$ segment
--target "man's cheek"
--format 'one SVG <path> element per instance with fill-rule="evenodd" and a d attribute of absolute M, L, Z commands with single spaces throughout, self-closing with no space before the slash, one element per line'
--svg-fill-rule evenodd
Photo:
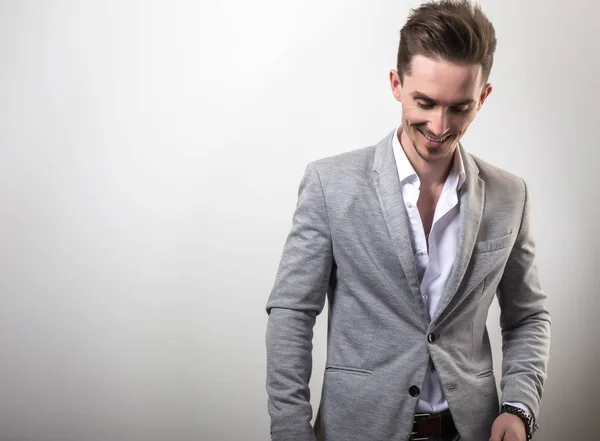
<path fill-rule="evenodd" d="M 423 117 L 415 115 L 406 115 L 405 118 L 405 125 L 411 129 L 415 130 L 420 127 L 426 124 L 426 120 Z"/>

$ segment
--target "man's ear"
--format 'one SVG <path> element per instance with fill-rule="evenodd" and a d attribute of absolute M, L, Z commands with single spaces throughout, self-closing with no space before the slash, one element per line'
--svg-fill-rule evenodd
<path fill-rule="evenodd" d="M 477 110 L 479 111 L 483 105 L 487 98 L 489 96 L 493 89 L 492 85 L 488 82 L 483 89 L 481 93 L 479 101 Z"/>
<path fill-rule="evenodd" d="M 392 69 L 391 71 L 390 69 L 389 76 L 390 86 L 394 97 L 397 101 L 401 102 L 402 83 L 401 82 L 399 74 L 396 70 Z"/>

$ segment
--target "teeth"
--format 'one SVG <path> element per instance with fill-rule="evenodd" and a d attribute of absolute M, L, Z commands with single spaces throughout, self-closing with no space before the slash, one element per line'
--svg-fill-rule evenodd
<path fill-rule="evenodd" d="M 437 142 L 440 143 L 446 140 L 449 136 L 449 135 L 443 138 L 439 139 L 433 138 L 429 136 L 421 131 L 421 132 L 425 138 L 433 142 Z"/>

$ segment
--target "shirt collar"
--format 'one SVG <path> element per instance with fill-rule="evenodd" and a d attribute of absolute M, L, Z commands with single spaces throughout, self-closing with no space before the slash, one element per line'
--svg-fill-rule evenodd
<path fill-rule="evenodd" d="M 401 183 L 407 182 L 414 183 L 418 189 L 420 186 L 420 180 L 400 143 L 399 138 L 402 132 L 402 126 L 399 126 L 392 140 L 394 154 L 398 171 L 399 177 Z M 460 148 L 456 148 L 454 156 L 452 169 L 447 179 L 451 179 L 456 181 L 456 191 L 460 190 L 466 179 L 466 174 L 462 154 Z"/>

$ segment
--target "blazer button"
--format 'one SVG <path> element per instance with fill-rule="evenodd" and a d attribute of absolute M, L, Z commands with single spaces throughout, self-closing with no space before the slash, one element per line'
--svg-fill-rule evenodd
<path fill-rule="evenodd" d="M 409 393 L 412 397 L 416 397 L 420 395 L 420 390 L 416 385 L 415 387 L 414 385 L 409 388 Z"/>
<path fill-rule="evenodd" d="M 433 344 L 436 341 L 437 337 L 434 333 L 430 333 L 427 338 L 429 343 Z"/>

